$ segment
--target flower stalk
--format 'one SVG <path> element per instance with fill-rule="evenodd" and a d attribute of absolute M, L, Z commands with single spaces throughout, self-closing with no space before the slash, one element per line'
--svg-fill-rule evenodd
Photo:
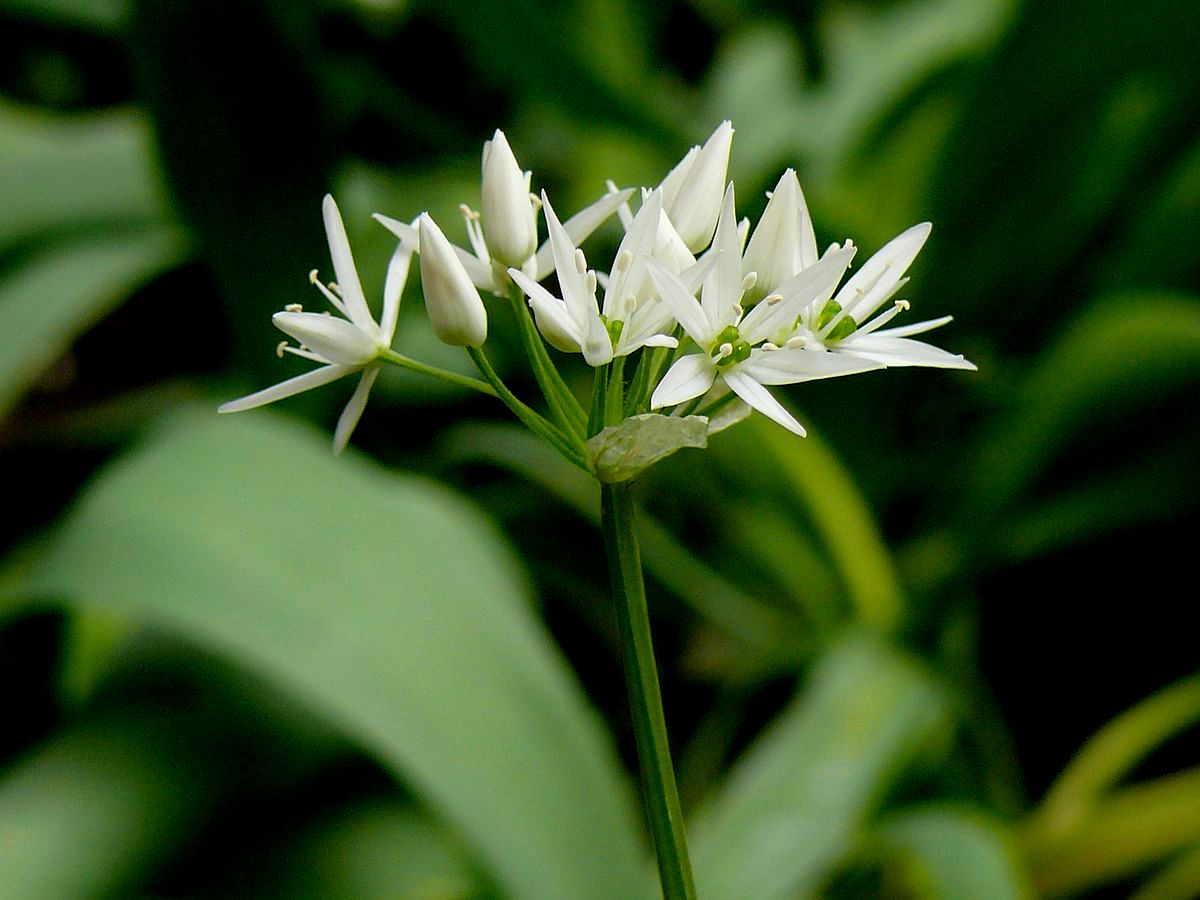
<path fill-rule="evenodd" d="M 601 485 L 601 517 L 620 636 L 626 684 L 636 742 L 643 793 L 657 861 L 664 900 L 693 900 L 696 896 L 669 744 L 651 635 L 635 521 L 634 506 L 628 482 Z"/>

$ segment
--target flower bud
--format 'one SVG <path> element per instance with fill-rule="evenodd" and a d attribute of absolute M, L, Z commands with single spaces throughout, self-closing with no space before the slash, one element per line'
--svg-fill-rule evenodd
<path fill-rule="evenodd" d="M 665 210 L 684 243 L 693 253 L 698 252 L 708 245 L 712 238 L 721 209 L 734 129 L 728 120 L 722 122 L 699 151 L 694 148 L 663 182 Z"/>
<path fill-rule="evenodd" d="M 426 212 L 419 217 L 420 269 L 426 307 L 433 328 L 440 340 L 450 345 L 480 347 L 487 337 L 487 315 L 482 299 L 450 243 L 438 226 Z"/>
<path fill-rule="evenodd" d="M 793 276 L 817 262 L 818 251 L 811 221 L 795 171 L 788 168 L 779 180 L 749 241 L 743 260 L 743 273 L 756 272 L 756 277 L 753 288 L 753 297 L 765 297 Z"/>
<path fill-rule="evenodd" d="M 301 344 L 333 364 L 349 366 L 362 366 L 375 359 L 380 348 L 378 340 L 351 322 L 339 317 L 315 313 L 297 312 L 279 312 L 272 317 L 273 324 Z"/>
<path fill-rule="evenodd" d="M 492 140 L 484 144 L 482 160 L 482 226 L 489 254 L 505 266 L 521 267 L 537 249 L 536 211 L 530 197 L 528 176 L 522 172 L 502 131 L 497 130 Z"/>

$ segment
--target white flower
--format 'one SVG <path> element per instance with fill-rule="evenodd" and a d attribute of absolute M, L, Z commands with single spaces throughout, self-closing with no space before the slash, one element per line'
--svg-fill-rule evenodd
<path fill-rule="evenodd" d="M 437 336 L 445 343 L 456 346 L 480 347 L 487 338 L 487 316 L 483 302 L 448 240 L 434 221 L 426 212 L 419 217 L 418 230 L 423 251 L 420 255 L 420 269 L 425 302 L 430 321 Z"/>
<path fill-rule="evenodd" d="M 481 197 L 483 233 L 492 256 L 506 266 L 520 267 L 535 252 L 537 245 L 536 207 L 530 193 L 531 172 L 522 172 L 503 132 L 497 128 L 492 140 L 484 144 L 482 158 L 482 182 Z"/>
<path fill-rule="evenodd" d="M 492 141 L 485 143 L 483 154 L 482 214 L 464 205 L 460 206 L 472 251 L 451 245 L 471 280 L 479 289 L 503 295 L 508 287 L 507 268 L 516 268 L 536 281 L 542 281 L 554 268 L 553 249 L 549 240 L 536 247 L 536 202 L 529 194 L 530 173 L 522 173 L 502 132 L 497 131 Z M 579 244 L 602 224 L 634 193 L 633 188 L 608 193 L 567 220 L 562 226 L 573 242 Z M 378 213 L 374 217 L 414 252 L 420 252 L 420 236 L 415 226 Z M 521 197 L 528 203 L 528 215 Z"/>
<path fill-rule="evenodd" d="M 382 366 L 376 361 L 381 351 L 390 349 L 396 327 L 400 300 L 410 267 L 412 250 L 401 243 L 392 255 L 387 272 L 381 321 L 377 324 L 368 307 L 354 263 L 340 212 L 332 197 L 326 194 L 323 204 L 324 222 L 337 282 L 326 286 L 319 281 L 315 269 L 309 277 L 343 318 L 301 311 L 298 305 L 276 314 L 272 319 L 275 325 L 301 344 L 296 348 L 281 342 L 278 351 L 280 356 L 286 352 L 320 363 L 320 367 L 219 407 L 218 413 L 228 413 L 252 409 L 331 382 L 349 374 L 362 372 L 359 382 L 335 428 L 334 449 L 339 453 L 344 449 L 365 407 L 370 390 Z"/>
<path fill-rule="evenodd" d="M 923 366 L 953 369 L 975 370 L 975 366 L 961 356 L 909 337 L 938 327 L 952 321 L 949 316 L 889 329 L 881 328 L 910 305 L 900 299 L 881 314 L 871 318 L 908 280 L 904 275 L 928 237 L 931 227 L 927 222 L 910 228 L 884 246 L 829 300 L 815 302 L 803 311 L 796 329 L 780 338 L 793 348 L 808 353 L 825 351 L 870 360 L 885 366 Z"/>
<path fill-rule="evenodd" d="M 742 266 L 744 274 L 755 272 L 755 280 L 751 289 L 756 297 L 765 297 L 790 278 L 817 261 L 819 256 L 813 226 L 795 171 L 789 167 L 780 178 L 747 245 Z"/>
<path fill-rule="evenodd" d="M 668 174 L 659 186 L 662 192 L 664 209 L 685 245 L 695 254 L 709 245 L 720 212 L 734 130 L 727 119 L 721 123 L 702 147 L 694 146 Z"/>
<path fill-rule="evenodd" d="M 854 246 L 835 247 L 821 259 L 794 276 L 743 316 L 740 300 L 749 278 L 742 278 L 740 242 L 734 209 L 733 184 L 729 185 L 710 254 L 718 256 L 704 283 L 699 302 L 671 272 L 654 260 L 648 264 L 651 276 L 682 327 L 703 352 L 679 357 L 656 388 L 651 399 L 651 409 L 673 406 L 697 398 L 709 391 L 718 377 L 742 400 L 801 437 L 806 431 L 763 385 L 786 384 L 870 370 L 881 365 L 866 359 L 828 354 L 786 354 L 766 341 L 770 336 L 791 327 L 804 307 L 829 299 L 854 254 Z"/>

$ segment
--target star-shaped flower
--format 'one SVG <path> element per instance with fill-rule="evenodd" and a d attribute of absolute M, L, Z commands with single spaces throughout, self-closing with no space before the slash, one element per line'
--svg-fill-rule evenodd
<path fill-rule="evenodd" d="M 650 274 L 681 326 L 702 351 L 676 359 L 650 398 L 652 410 L 677 405 L 706 394 L 719 377 L 744 402 L 800 436 L 806 431 L 765 387 L 854 373 L 882 367 L 878 362 L 856 357 L 813 354 L 783 356 L 775 345 L 767 343 L 769 337 L 792 326 L 803 308 L 828 300 L 854 254 L 854 245 L 832 248 L 825 256 L 779 286 L 778 290 L 745 314 L 740 302 L 744 291 L 755 279 L 742 275 L 741 243 L 734 208 L 733 184 L 729 184 L 710 253 L 718 256 L 704 283 L 699 303 L 680 280 L 655 260 L 648 263 Z"/>
<path fill-rule="evenodd" d="M 382 316 L 379 324 L 375 321 L 367 304 L 338 207 L 331 196 L 326 195 L 323 204 L 324 222 L 337 282 L 327 286 L 318 279 L 316 269 L 309 276 L 340 316 L 302 311 L 298 304 L 273 315 L 273 323 L 300 344 L 297 348 L 282 342 L 277 350 L 280 356 L 285 352 L 322 364 L 318 368 L 221 406 L 218 412 L 227 413 L 252 409 L 323 385 L 353 373 L 362 373 L 358 384 L 336 425 L 333 450 L 339 453 L 344 449 L 365 408 L 369 393 L 381 369 L 377 360 L 381 352 L 390 349 L 396 328 L 400 301 L 411 263 L 412 248 L 400 244 L 390 259 L 385 282 Z"/>

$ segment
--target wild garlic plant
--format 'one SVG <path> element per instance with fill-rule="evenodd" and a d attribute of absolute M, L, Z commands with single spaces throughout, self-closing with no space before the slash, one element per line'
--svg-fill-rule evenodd
<path fill-rule="evenodd" d="M 848 238 L 820 252 L 798 177 L 791 168 L 782 173 L 756 226 L 737 218 L 734 185 L 726 181 L 734 128 L 726 120 L 702 146 L 693 147 L 655 188 L 608 188 L 594 203 L 563 221 L 546 193 L 531 194 L 532 174 L 523 170 L 500 130 L 483 146 L 481 211 L 462 206 L 469 249 L 453 244 L 427 212 L 407 223 L 378 213 L 375 218 L 399 239 L 387 270 L 380 320 L 374 319 L 362 289 L 338 207 L 329 195 L 324 199 L 324 219 L 336 283 L 310 278 L 331 309 L 316 314 L 294 305 L 275 315 L 274 323 L 298 345 L 282 342 L 277 349 L 321 364 L 316 369 L 220 407 L 221 413 L 250 409 L 359 372 L 360 380 L 337 425 L 333 449 L 341 453 L 365 408 L 369 392 L 383 364 L 404 367 L 497 397 L 528 427 L 601 484 L 601 513 L 647 810 L 665 898 L 692 898 L 694 890 L 654 660 L 629 482 L 651 464 L 683 447 L 703 447 L 710 435 L 757 411 L 800 437 L 806 431 L 769 388 L 899 366 L 975 369 L 968 360 L 911 337 L 948 323 L 949 317 L 886 328 L 909 304 L 895 297 L 931 229 L 928 223 L 915 225 L 885 245 L 842 283 L 858 249 Z M 415 253 L 432 330 L 445 343 L 466 348 L 479 371 L 478 379 L 426 365 L 392 349 L 401 297 Z M 485 355 L 489 311 L 480 291 L 509 302 L 515 315 L 526 357 L 543 395 L 544 413 L 515 396 Z M 626 232 L 611 261 L 596 268 L 579 245 L 615 214 Z M 563 377 L 550 351 L 579 355 L 595 371 L 591 399 L 583 405 Z M 548 237 L 539 246 L 539 212 Z M 557 290 L 542 284 L 554 272 Z"/>

